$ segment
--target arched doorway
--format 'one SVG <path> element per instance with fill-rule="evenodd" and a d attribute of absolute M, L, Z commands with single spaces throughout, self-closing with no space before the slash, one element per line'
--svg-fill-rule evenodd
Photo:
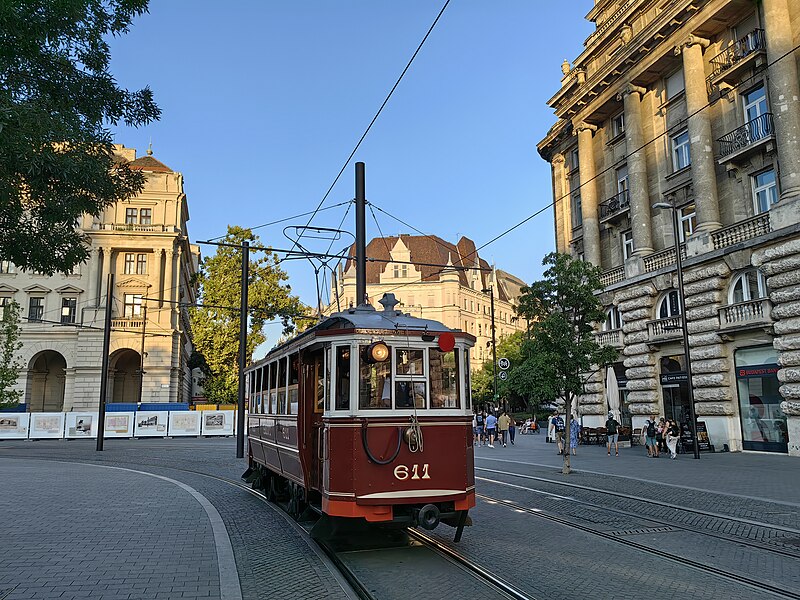
<path fill-rule="evenodd" d="M 34 412 L 63 412 L 64 395 L 66 376 L 66 359 L 59 353 L 52 350 L 46 350 L 36 354 L 32 357 L 28 367 L 25 395 L 25 401 L 29 411 Z"/>
<path fill-rule="evenodd" d="M 139 352 L 129 349 L 123 349 L 114 353 L 110 358 L 109 380 L 111 387 L 108 394 L 109 401 L 116 403 L 136 403 L 139 399 L 140 373 L 141 361 Z"/>

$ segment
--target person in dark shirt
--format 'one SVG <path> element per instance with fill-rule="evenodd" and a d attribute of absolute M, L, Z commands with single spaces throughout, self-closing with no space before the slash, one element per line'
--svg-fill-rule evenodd
<path fill-rule="evenodd" d="M 607 446 L 608 456 L 610 456 L 612 443 L 614 444 L 615 452 L 615 456 L 619 456 L 618 448 L 618 432 L 620 425 L 614 417 L 613 413 L 609 412 L 608 414 L 608 418 L 605 425 L 607 432 Z"/>

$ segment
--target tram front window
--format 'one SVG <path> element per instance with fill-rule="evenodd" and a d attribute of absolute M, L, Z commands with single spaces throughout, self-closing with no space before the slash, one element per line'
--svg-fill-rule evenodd
<path fill-rule="evenodd" d="M 458 349 L 447 352 L 443 352 L 437 348 L 429 348 L 429 368 L 431 388 L 431 408 L 435 409 L 448 408 L 460 408 L 459 383 L 460 376 L 459 372 Z"/>
<path fill-rule="evenodd" d="M 336 369 L 335 374 L 336 378 L 335 407 L 336 410 L 349 410 L 350 406 L 350 346 L 337 346 L 335 355 L 336 357 Z"/>
<path fill-rule="evenodd" d="M 391 361 L 387 360 L 383 362 L 371 363 L 367 361 L 367 350 L 370 346 L 361 346 L 359 355 L 360 365 L 359 392 L 359 409 L 391 409 Z"/>

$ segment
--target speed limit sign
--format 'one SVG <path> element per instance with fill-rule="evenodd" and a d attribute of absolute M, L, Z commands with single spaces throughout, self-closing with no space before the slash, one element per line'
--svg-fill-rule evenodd
<path fill-rule="evenodd" d="M 505 358 L 500 358 L 498 361 L 498 365 L 500 369 L 505 370 L 506 370 L 510 367 L 510 363 L 509 359 Z"/>

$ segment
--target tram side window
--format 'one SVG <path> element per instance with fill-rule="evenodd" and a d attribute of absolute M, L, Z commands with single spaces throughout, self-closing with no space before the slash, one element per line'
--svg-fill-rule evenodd
<path fill-rule="evenodd" d="M 286 385 L 287 365 L 288 357 L 279 359 L 278 364 L 277 398 L 276 414 L 286 414 L 286 406 L 287 392 Z"/>
<path fill-rule="evenodd" d="M 426 385 L 424 365 L 424 349 L 398 348 L 396 354 L 395 408 L 399 409 L 410 408 L 425 408 L 426 398 Z"/>
<path fill-rule="evenodd" d="M 324 411 L 330 411 L 330 391 L 331 369 L 331 357 L 330 348 L 326 348 L 324 352 Z"/>
<path fill-rule="evenodd" d="M 267 407 L 265 412 L 269 414 L 274 414 L 277 406 L 277 395 L 276 391 L 277 383 L 277 362 L 272 362 L 269 366 L 268 391 L 267 392 Z"/>
<path fill-rule="evenodd" d="M 299 377 L 299 354 L 295 353 L 289 357 L 289 380 L 287 414 L 298 414 L 298 399 Z"/>
<path fill-rule="evenodd" d="M 350 406 L 350 383 L 351 379 L 350 374 L 350 346 L 337 346 L 335 350 L 336 362 L 336 381 L 335 404 L 336 410 L 349 410 Z"/>
<path fill-rule="evenodd" d="M 465 382 L 464 391 L 465 389 L 466 408 L 470 409 L 472 404 L 471 401 L 471 383 L 470 379 L 471 375 L 470 366 L 470 353 L 468 348 L 464 352 L 465 374 L 464 378 Z"/>
<path fill-rule="evenodd" d="M 321 349 L 312 355 L 311 360 L 311 364 L 306 365 L 306 369 L 310 369 L 310 375 L 312 379 L 314 390 L 313 398 L 314 404 L 314 412 L 319 413 L 323 412 L 325 405 L 326 390 L 325 386 L 326 382 L 324 370 L 324 354 Z"/>
<path fill-rule="evenodd" d="M 369 346 L 364 345 L 360 347 L 359 357 L 360 363 L 359 392 L 359 409 L 391 409 L 391 360 L 374 363 L 368 362 L 366 358 Z"/>
<path fill-rule="evenodd" d="M 431 391 L 431 408 L 435 409 L 454 408 L 460 408 L 459 385 L 460 374 L 459 370 L 458 349 L 447 352 L 443 352 L 437 348 L 429 348 L 429 372 Z"/>

